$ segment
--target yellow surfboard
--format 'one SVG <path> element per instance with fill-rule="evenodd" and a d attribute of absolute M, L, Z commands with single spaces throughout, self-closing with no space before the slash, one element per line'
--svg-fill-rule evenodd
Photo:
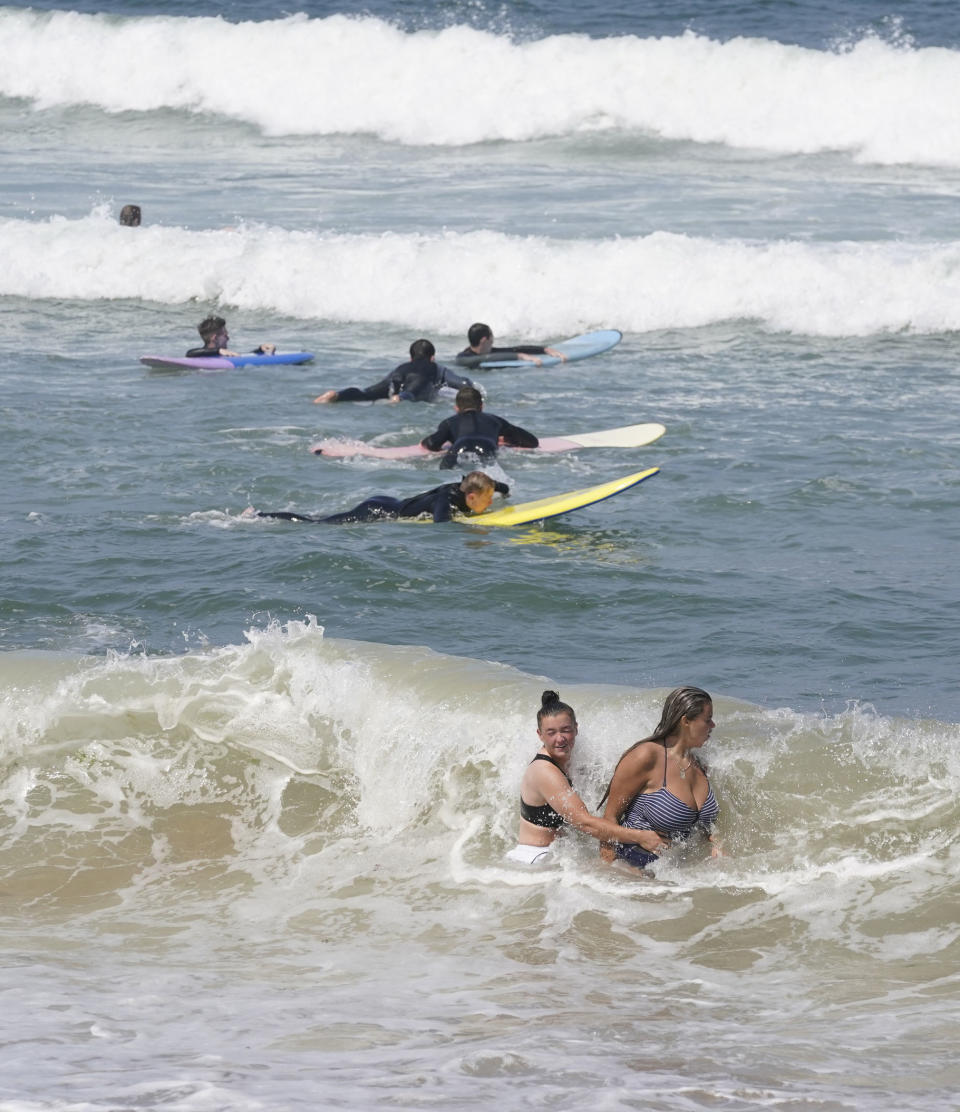
<path fill-rule="evenodd" d="M 660 468 L 655 467 L 590 487 L 559 494 L 534 501 L 507 506 L 472 517 L 461 517 L 456 520 L 480 526 L 513 526 L 553 518 L 571 511 L 593 505 L 629 489 L 658 473 Z"/>

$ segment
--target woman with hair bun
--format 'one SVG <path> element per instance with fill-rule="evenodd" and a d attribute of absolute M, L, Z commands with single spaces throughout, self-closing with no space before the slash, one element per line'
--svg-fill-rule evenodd
<path fill-rule="evenodd" d="M 622 754 L 601 804 L 605 803 L 604 818 L 633 829 L 656 831 L 667 845 L 673 840 L 683 840 L 699 828 L 712 843 L 709 829 L 718 817 L 719 807 L 696 751 L 706 743 L 714 726 L 712 700 L 708 692 L 696 687 L 688 686 L 675 689 L 666 698 L 658 726 L 650 736 L 635 743 Z M 648 845 L 626 845 L 621 843 L 613 847 L 615 857 L 641 869 L 657 860 L 657 853 Z M 712 856 L 720 856 L 721 850 L 713 843 Z"/>
<path fill-rule="evenodd" d="M 507 859 L 527 864 L 544 861 L 550 854 L 552 843 L 565 823 L 608 843 L 627 842 L 652 852 L 666 844 L 656 832 L 648 829 L 627 829 L 608 819 L 597 817 L 590 813 L 572 786 L 568 770 L 578 730 L 575 714 L 570 706 L 560 701 L 558 694 L 549 690 L 543 692 L 540 709 L 537 715 L 537 732 L 541 742 L 540 749 L 526 770 L 521 782 L 518 845 L 507 854 Z"/>

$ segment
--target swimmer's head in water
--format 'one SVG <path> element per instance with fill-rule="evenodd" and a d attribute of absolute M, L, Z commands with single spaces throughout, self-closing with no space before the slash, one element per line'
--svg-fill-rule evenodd
<path fill-rule="evenodd" d="M 138 227 L 141 222 L 141 211 L 140 206 L 133 204 L 127 204 L 121 209 L 119 217 L 119 223 L 124 226 Z"/>

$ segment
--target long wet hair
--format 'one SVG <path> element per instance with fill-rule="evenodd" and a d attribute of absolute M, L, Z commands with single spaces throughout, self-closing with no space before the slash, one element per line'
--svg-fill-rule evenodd
<path fill-rule="evenodd" d="M 666 698 L 658 725 L 652 734 L 636 742 L 625 750 L 619 759 L 613 773 L 627 755 L 641 745 L 651 741 L 666 745 L 667 739 L 679 729 L 683 718 L 693 719 L 699 716 L 707 705 L 713 702 L 711 696 L 704 690 L 694 686 L 685 686 L 674 689 Z M 609 795 L 612 777 L 598 806 L 603 806 Z"/>
<path fill-rule="evenodd" d="M 565 713 L 569 714 L 575 726 L 577 725 L 576 715 L 572 707 L 561 701 L 557 692 L 550 690 L 545 690 L 541 697 L 541 706 L 537 713 L 537 727 L 539 731 L 543 717 L 551 717 Z"/>

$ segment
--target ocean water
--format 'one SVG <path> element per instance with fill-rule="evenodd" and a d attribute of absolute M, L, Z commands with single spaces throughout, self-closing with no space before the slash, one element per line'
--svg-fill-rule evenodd
<path fill-rule="evenodd" d="M 440 3 L 272 5 L 120 1 L 0 8 L 0 955 L 0 1112 L 511 1108 L 864 1110 L 958 1108 L 960 614 L 960 13 L 945 3 Z M 628 494 L 563 519 L 516 529 L 388 523 L 337 529 L 246 519 L 246 506 L 327 514 L 375 493 L 414 494 L 447 479 L 431 461 L 319 460 L 308 449 L 321 436 L 413 443 L 446 417 L 450 404 L 312 406 L 322 388 L 375 382 L 423 335 L 449 360 L 473 320 L 488 320 L 501 340 L 552 341 L 597 327 L 624 331 L 614 351 L 574 366 L 478 373 L 488 409 L 545 436 L 658 420 L 668 433 L 647 448 L 501 455 L 497 470 L 522 501 L 659 465 L 661 473 Z M 594 807 L 622 749 L 654 727 L 665 692 L 685 682 L 711 690 L 718 724 L 706 752 L 727 856 L 673 850 L 643 879 L 601 866 L 590 838 L 567 835 L 548 869 L 505 865 L 542 688 L 557 687 L 581 719 L 573 780 Z M 140 355 L 182 355 L 209 311 L 227 316 L 234 345 L 313 350 L 313 364 L 206 374 L 149 372 Z M 129 201 L 143 206 L 142 228 L 120 228 L 117 213 Z"/>

